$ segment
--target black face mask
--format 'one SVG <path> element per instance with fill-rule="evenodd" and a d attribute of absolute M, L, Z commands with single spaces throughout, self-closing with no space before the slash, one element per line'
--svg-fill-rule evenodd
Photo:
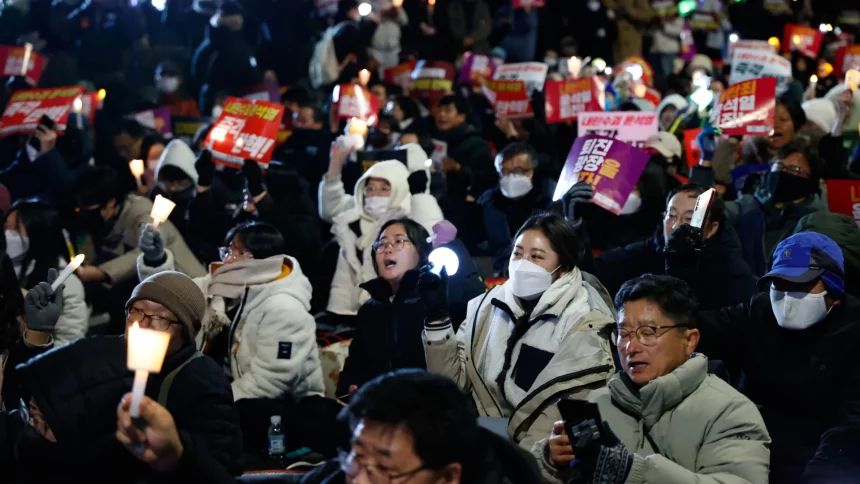
<path fill-rule="evenodd" d="M 778 172 L 768 172 L 765 178 L 765 187 L 771 199 L 777 202 L 789 202 L 809 196 L 814 191 L 814 183 L 811 179 L 805 178 L 789 173 L 776 171 Z"/>
<path fill-rule="evenodd" d="M 178 205 L 184 206 L 188 204 L 195 197 L 196 193 L 196 188 L 193 184 L 187 188 L 177 191 L 170 192 L 165 190 L 165 197 L 169 199 Z"/>

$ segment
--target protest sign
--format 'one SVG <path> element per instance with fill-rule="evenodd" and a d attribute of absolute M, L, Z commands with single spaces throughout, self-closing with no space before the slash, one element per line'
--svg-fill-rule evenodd
<path fill-rule="evenodd" d="M 688 20 L 692 30 L 702 32 L 714 33 L 720 31 L 720 19 L 718 13 L 701 11 L 696 10 L 689 16 Z"/>
<path fill-rule="evenodd" d="M 199 129 L 204 125 L 210 122 L 209 118 L 199 117 L 190 117 L 186 116 L 180 117 L 178 116 L 171 119 L 173 130 L 173 134 L 175 138 L 180 139 L 190 146 L 194 137 Z"/>
<path fill-rule="evenodd" d="M 448 156 L 448 144 L 447 142 L 435 139 L 432 139 L 433 147 L 433 152 L 430 157 L 433 162 L 434 167 L 442 167 L 442 160 Z"/>
<path fill-rule="evenodd" d="M 23 90 L 15 92 L 10 99 L 0 119 L 0 136 L 5 136 L 16 133 L 33 133 L 43 114 L 54 120 L 56 132 L 65 132 L 69 115 L 75 101 L 84 90 L 84 86 L 73 86 L 45 89 L 39 89 Z"/>
<path fill-rule="evenodd" d="M 154 109 L 135 113 L 130 116 L 143 126 L 152 129 L 161 134 L 164 135 L 172 134 L 171 115 L 168 107 L 161 107 Z"/>
<path fill-rule="evenodd" d="M 409 92 L 412 84 L 412 80 L 411 75 L 417 63 L 418 62 L 413 60 L 388 68 L 383 71 L 383 78 L 387 84 L 395 85 L 401 87 L 405 92 Z"/>
<path fill-rule="evenodd" d="M 684 150 L 686 154 L 688 165 L 690 167 L 697 165 L 701 157 L 701 152 L 697 140 L 698 135 L 702 132 L 702 128 L 692 129 L 684 130 Z"/>
<path fill-rule="evenodd" d="M 776 79 L 770 78 L 763 78 L 745 81 L 738 84 L 732 85 L 722 92 L 712 112 L 711 121 L 714 126 L 720 128 L 724 135 L 737 136 L 745 135 L 762 136 L 767 135 L 773 130 L 776 94 Z"/>
<path fill-rule="evenodd" d="M 640 81 L 647 86 L 652 84 L 653 76 L 653 70 L 649 63 L 639 56 L 631 56 L 617 66 L 614 72 L 619 73 L 617 72 L 628 71 L 632 76 L 634 81 Z M 641 70 L 641 77 L 637 76 Z"/>
<path fill-rule="evenodd" d="M 596 77 L 592 76 L 575 80 L 559 81 L 551 80 L 546 83 L 545 101 L 546 119 L 547 123 L 571 122 L 577 119 L 579 113 L 590 111 L 601 111 L 604 107 L 604 86 Z"/>
<path fill-rule="evenodd" d="M 732 179 L 732 187 L 735 193 L 739 195 L 743 192 L 748 180 L 751 175 L 762 175 L 770 170 L 770 165 L 764 164 L 752 164 L 750 165 L 740 165 L 733 169 L 731 173 Z"/>
<path fill-rule="evenodd" d="M 823 41 L 823 33 L 818 29 L 811 27 L 795 24 L 786 24 L 784 28 L 784 33 L 782 46 L 784 52 L 797 51 L 803 55 L 811 59 L 817 59 L 819 51 Z"/>
<path fill-rule="evenodd" d="M 653 0 L 650 7 L 653 9 L 655 17 L 662 19 L 670 19 L 678 16 L 679 12 L 676 0 Z"/>
<path fill-rule="evenodd" d="M 860 180 L 828 180 L 826 184 L 829 212 L 842 214 L 852 217 L 860 227 Z"/>
<path fill-rule="evenodd" d="M 407 150 L 380 150 L 378 151 L 356 151 L 356 161 L 361 164 L 362 169 L 362 173 L 364 173 L 372 166 L 382 161 L 395 160 L 402 162 L 408 169 L 407 156 Z"/>
<path fill-rule="evenodd" d="M 548 71 L 548 66 L 540 62 L 527 62 L 523 63 L 506 64 L 496 67 L 492 80 L 523 81 L 527 90 L 530 94 L 536 91 L 543 91 Z"/>
<path fill-rule="evenodd" d="M 860 70 L 860 44 L 853 44 L 851 45 L 845 45 L 838 48 L 835 55 L 834 70 L 835 74 L 840 77 L 845 75 L 845 72 L 850 69 L 856 69 Z"/>
<path fill-rule="evenodd" d="M 755 50 L 756 51 L 770 53 L 775 53 L 774 47 L 770 45 L 767 41 L 759 40 L 739 40 L 734 42 L 729 42 L 727 45 L 727 51 L 725 59 L 728 63 L 732 63 L 734 53 L 739 49 Z"/>
<path fill-rule="evenodd" d="M 731 85 L 752 79 L 763 78 L 775 78 L 777 82 L 776 93 L 780 95 L 786 92 L 792 79 L 792 67 L 790 61 L 777 54 L 760 50 L 741 48 L 736 48 L 734 52 L 734 60 L 731 67 L 729 83 Z"/>
<path fill-rule="evenodd" d="M 634 112 L 586 112 L 579 115 L 578 130 L 578 137 L 593 135 L 614 138 L 637 148 L 643 148 L 647 139 L 658 131 L 658 119 L 656 113 Z"/>
<path fill-rule="evenodd" d="M 513 0 L 513 8 L 516 9 L 530 8 L 545 7 L 545 0 Z"/>
<path fill-rule="evenodd" d="M 222 113 L 206 138 L 206 145 L 210 147 L 214 160 L 233 167 L 241 167 L 245 159 L 251 159 L 266 167 L 270 161 L 284 112 L 284 107 L 279 104 L 229 97 L 226 102 Z"/>
<path fill-rule="evenodd" d="M 568 156 L 555 191 L 553 199 L 558 200 L 578 181 L 587 181 L 594 189 L 593 203 L 619 216 L 630 194 L 635 188 L 636 184 L 650 157 L 645 153 L 619 140 L 600 136 L 581 136 L 575 140 Z"/>
<path fill-rule="evenodd" d="M 481 85 L 482 91 L 494 109 L 496 114 L 497 118 L 530 118 L 534 116 L 529 96 L 522 81 L 493 81 L 481 79 Z"/>
<path fill-rule="evenodd" d="M 416 65 L 412 72 L 411 76 L 412 84 L 410 94 L 414 97 L 436 100 L 452 92 L 454 75 L 454 67 L 451 63 L 440 61 L 432 61 L 420 60 Z"/>
<path fill-rule="evenodd" d="M 342 84 L 334 87 L 332 98 L 332 110 L 338 119 L 344 119 L 357 118 L 366 122 L 368 126 L 375 126 L 378 122 L 378 115 L 380 102 L 378 98 L 371 93 L 368 89 L 356 84 Z"/>
<path fill-rule="evenodd" d="M 20 76 L 24 75 L 27 83 L 33 86 L 37 85 L 46 64 L 46 59 L 41 55 L 32 49 L 25 46 L 0 46 L 0 62 L 3 67 L 2 77 Z"/>
<path fill-rule="evenodd" d="M 491 79 L 496 67 L 494 62 L 486 55 L 467 52 L 464 58 L 464 62 L 458 74 L 458 84 L 474 84 L 480 79 Z"/>
<path fill-rule="evenodd" d="M 697 53 L 697 49 L 695 43 L 691 27 L 688 22 L 685 22 L 681 35 L 681 47 L 680 58 L 686 62 L 690 62 Z"/>

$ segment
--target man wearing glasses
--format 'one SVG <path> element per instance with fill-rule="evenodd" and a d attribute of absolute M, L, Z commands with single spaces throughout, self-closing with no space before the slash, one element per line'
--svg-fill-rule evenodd
<path fill-rule="evenodd" d="M 589 401 L 596 404 L 603 435 L 590 442 L 577 441 L 577 449 L 573 448 L 561 422 L 557 422 L 549 441 L 543 464 L 553 466 L 560 481 L 578 474 L 589 481 L 612 484 L 719 482 L 767 484 L 770 438 L 761 416 L 752 402 L 719 378 L 708 374 L 708 358 L 694 352 L 699 341 L 695 298 L 685 283 L 670 276 L 648 274 L 624 283 L 615 300 L 618 322 L 613 332 L 622 371 L 610 379 L 607 387 L 596 390 L 589 395 Z"/>

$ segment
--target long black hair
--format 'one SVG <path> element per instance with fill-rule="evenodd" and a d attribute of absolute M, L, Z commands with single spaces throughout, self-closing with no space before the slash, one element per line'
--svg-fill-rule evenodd
<path fill-rule="evenodd" d="M 581 242 L 574 229 L 561 215 L 550 212 L 539 212 L 527 219 L 514 236 L 511 248 L 512 253 L 515 246 L 517 238 L 524 232 L 528 230 L 540 230 L 548 240 L 553 250 L 558 256 L 560 266 L 564 272 L 569 272 L 578 265 L 582 257 L 583 249 Z"/>
<path fill-rule="evenodd" d="M 17 215 L 18 232 L 22 232 L 21 228 L 25 229 L 29 242 L 27 253 L 22 262 L 22 272 L 19 278 L 20 287 L 30 289 L 40 282 L 46 280 L 49 269 L 58 267 L 60 257 L 68 261 L 73 256 L 69 252 L 60 224 L 58 214 L 53 208 L 43 201 L 35 199 L 17 201 L 10 210 Z M 33 264 L 33 270 L 28 274 L 28 268 Z"/>
<path fill-rule="evenodd" d="M 24 313 L 24 296 L 18 284 L 13 265 L 6 252 L 6 241 L 5 232 L 0 237 L 0 352 L 6 351 L 13 343 L 19 339 L 21 334 L 20 323 Z"/>
<path fill-rule="evenodd" d="M 396 224 L 403 224 L 407 237 L 418 252 L 419 256 L 419 261 L 417 269 L 428 263 L 428 258 L 432 248 L 432 244 L 426 241 L 429 235 L 426 229 L 420 224 L 409 218 L 396 218 L 388 221 L 381 226 L 377 239 L 389 227 Z M 371 254 L 371 258 L 375 272 L 378 274 L 378 268 L 376 260 L 376 250 L 372 249 Z"/>

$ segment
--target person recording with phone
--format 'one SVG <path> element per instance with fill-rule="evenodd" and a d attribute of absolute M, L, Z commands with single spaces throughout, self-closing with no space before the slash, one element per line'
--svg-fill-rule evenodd
<path fill-rule="evenodd" d="M 771 441 L 762 417 L 753 402 L 718 377 L 708 374 L 708 357 L 695 352 L 700 337 L 696 315 L 696 298 L 684 282 L 671 276 L 647 274 L 625 283 L 616 297 L 617 325 L 612 331 L 622 370 L 611 378 L 607 386 L 591 392 L 587 400 L 597 407 L 581 414 L 565 414 L 565 400 L 558 404 L 565 421 L 556 422 L 549 438 L 534 445 L 541 455 L 539 461 L 548 482 L 653 484 L 674 482 L 766 484 L 768 480 L 769 448 Z"/>

